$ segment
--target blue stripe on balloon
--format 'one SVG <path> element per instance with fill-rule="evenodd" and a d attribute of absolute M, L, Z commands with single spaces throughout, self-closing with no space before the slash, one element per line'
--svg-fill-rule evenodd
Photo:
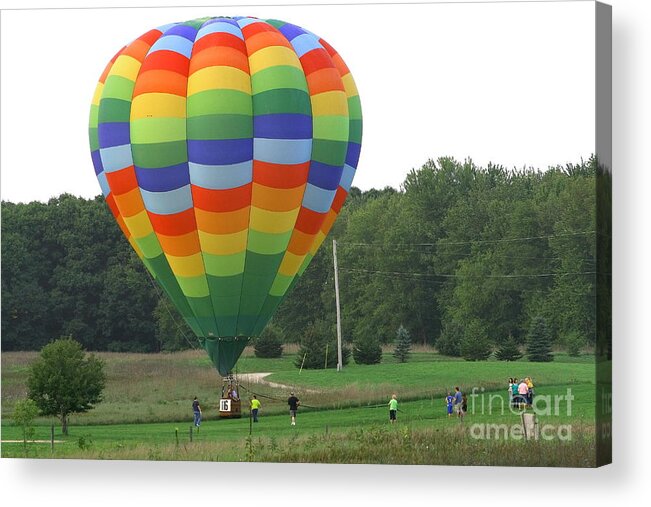
<path fill-rule="evenodd" d="M 190 59 L 192 52 L 193 42 L 184 37 L 177 35 L 166 35 L 159 38 L 149 50 L 148 55 L 156 51 L 167 50 L 181 54 Z"/>
<path fill-rule="evenodd" d="M 302 206 L 318 213 L 326 213 L 330 208 L 336 194 L 336 190 L 325 190 L 308 183 L 306 187 L 303 199 Z"/>
<path fill-rule="evenodd" d="M 101 173 L 97 175 L 97 178 L 104 197 L 108 196 L 110 192 L 110 187 L 107 180 L 106 175 L 103 171 Z"/>
<path fill-rule="evenodd" d="M 251 138 L 245 139 L 213 140 L 187 140 L 188 152 L 188 160 L 194 163 L 206 165 L 223 165 L 234 164 L 251 160 L 253 157 L 253 148 L 254 144 Z"/>
<path fill-rule="evenodd" d="M 124 145 L 130 143 L 130 124 L 127 122 L 109 122 L 107 123 L 99 123 L 98 128 L 98 138 L 101 148 L 108 148 L 108 147 Z"/>
<path fill-rule="evenodd" d="M 183 163 L 177 165 L 160 168 L 143 168 L 136 166 L 135 168 L 138 185 L 142 190 L 153 192 L 164 192 L 180 188 L 189 184 L 190 180 L 187 163 Z"/>
<path fill-rule="evenodd" d="M 309 161 L 311 157 L 312 139 L 277 139 L 255 138 L 253 140 L 254 158 L 263 162 L 279 164 L 301 164 Z"/>
<path fill-rule="evenodd" d="M 310 34 L 302 34 L 295 38 L 290 41 L 293 47 L 299 58 L 305 54 L 315 49 L 324 49 L 322 45 Z"/>
<path fill-rule="evenodd" d="M 99 150 L 93 150 L 95 151 L 91 151 L 91 157 L 92 161 L 95 171 L 96 175 L 97 175 L 104 171 Z"/>
<path fill-rule="evenodd" d="M 360 154 L 361 150 L 361 145 L 357 143 L 349 142 L 348 144 L 346 157 L 345 162 L 352 167 L 356 167 L 359 161 Z"/>
<path fill-rule="evenodd" d="M 146 209 L 153 213 L 164 215 L 168 215 L 182 212 L 193 207 L 193 203 L 190 184 L 174 190 L 163 192 L 151 192 L 141 189 L 142 198 Z"/>
<path fill-rule="evenodd" d="M 197 35 L 196 40 L 213 33 L 227 33 L 235 36 L 243 40 L 243 36 L 241 30 L 235 21 L 224 19 L 217 19 L 215 20 L 210 20 L 202 26 Z"/>
<path fill-rule="evenodd" d="M 356 170 L 355 168 L 347 164 L 345 164 L 343 168 L 340 184 L 341 187 L 348 192 L 350 189 Z"/>
<path fill-rule="evenodd" d="M 156 30 L 161 31 L 159 32 L 164 33 L 166 32 L 171 28 L 177 25 L 179 23 L 170 23 L 168 24 L 162 25 L 156 28 Z"/>
<path fill-rule="evenodd" d="M 191 26 L 184 24 L 177 24 L 165 32 L 164 31 L 164 36 L 168 36 L 177 35 L 194 42 L 198 30 Z"/>
<path fill-rule="evenodd" d="M 237 21 L 238 25 L 242 28 L 243 28 L 251 24 L 258 22 L 262 22 L 261 20 L 252 18 L 248 18 L 242 17 L 244 18 L 238 18 Z"/>
<path fill-rule="evenodd" d="M 281 139 L 308 139 L 312 137 L 312 131 L 313 125 L 311 116 L 300 114 L 271 114 L 269 115 L 256 115 L 253 119 L 253 127 L 254 137 L 258 138 Z"/>
<path fill-rule="evenodd" d="M 287 39 L 291 41 L 299 36 L 308 33 L 303 29 L 295 25 L 288 23 L 286 23 L 279 28 L 279 30 Z"/>
<path fill-rule="evenodd" d="M 249 161 L 236 164 L 224 165 L 203 165 L 190 162 L 189 166 L 191 183 L 200 187 L 213 190 L 222 190 L 236 188 L 247 184 L 251 182 L 253 178 L 253 163 L 250 159 Z"/>
<path fill-rule="evenodd" d="M 336 190 L 342 175 L 342 166 L 334 166 L 315 161 L 310 162 L 310 168 L 308 178 L 308 183 L 320 188 L 327 190 Z"/>
<path fill-rule="evenodd" d="M 100 148 L 100 154 L 103 167 L 105 172 L 113 172 L 133 165 L 133 161 L 130 143 L 125 145 L 105 148 Z"/>

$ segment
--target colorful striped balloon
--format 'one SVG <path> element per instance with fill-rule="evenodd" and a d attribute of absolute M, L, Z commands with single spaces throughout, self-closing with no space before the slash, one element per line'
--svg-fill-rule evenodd
<path fill-rule="evenodd" d="M 325 40 L 293 24 L 247 17 L 218 17 L 171 24 L 149 31 L 119 51 L 100 76 L 91 107 L 89 132 L 92 160 L 105 199 L 127 239 L 201 341 L 221 375 L 229 374 L 249 339 L 260 334 L 286 294 L 306 268 L 333 225 L 350 188 L 360 154 L 362 131 L 361 105 L 354 80 L 344 61 Z"/>

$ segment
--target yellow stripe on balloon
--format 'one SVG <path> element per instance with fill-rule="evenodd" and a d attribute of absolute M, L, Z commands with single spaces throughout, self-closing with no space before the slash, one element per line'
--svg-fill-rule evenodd
<path fill-rule="evenodd" d="M 202 255 L 200 252 L 196 254 L 187 256 L 174 256 L 167 254 L 165 254 L 171 269 L 176 276 L 191 277 L 199 276 L 204 274 L 204 267 Z"/>
<path fill-rule="evenodd" d="M 346 94 L 349 97 L 360 95 L 359 94 L 357 87 L 351 73 L 349 73 L 341 78 L 343 83 Z"/>
<path fill-rule="evenodd" d="M 95 89 L 95 90 L 91 104 L 97 106 L 99 105 L 103 90 L 104 86 L 104 83 L 100 82 L 99 81 Z"/>
<path fill-rule="evenodd" d="M 130 217 L 124 217 L 125 224 L 129 230 L 135 239 L 140 238 L 148 235 L 153 232 L 152 226 L 148 216 L 146 210 L 142 209 L 144 210 L 139 213 Z"/>
<path fill-rule="evenodd" d="M 239 69 L 228 66 L 213 66 L 200 69 L 189 76 L 187 92 L 188 97 L 192 95 L 206 90 L 223 89 L 230 89 L 244 92 L 251 95 L 251 83 L 250 76 L 245 72 Z"/>
<path fill-rule="evenodd" d="M 269 46 L 261 49 L 249 56 L 249 64 L 251 75 L 270 67 L 279 66 L 289 66 L 294 67 L 302 71 L 302 67 L 296 53 L 290 48 L 282 46 Z"/>
<path fill-rule="evenodd" d="M 299 212 L 300 208 L 284 212 L 274 212 L 262 209 L 252 206 L 250 213 L 250 228 L 262 233 L 274 233 L 274 234 L 287 232 L 293 229 Z"/>
<path fill-rule="evenodd" d="M 186 118 L 186 98 L 171 94 L 163 93 L 146 93 L 134 97 L 131 108 L 131 120 L 153 117 L 169 117 Z"/>
<path fill-rule="evenodd" d="M 330 115 L 340 115 L 347 116 L 349 115 L 347 98 L 345 93 L 341 91 L 330 91 L 310 96 L 313 116 Z"/>
<path fill-rule="evenodd" d="M 289 276 L 294 276 L 298 271 L 306 255 L 297 255 L 289 251 L 288 250 L 285 254 L 278 271 L 281 274 Z"/>
<path fill-rule="evenodd" d="M 198 233 L 203 252 L 216 255 L 229 255 L 238 253 L 246 250 L 248 230 L 244 230 L 230 234 L 212 234 L 199 230 Z"/>
<path fill-rule="evenodd" d="M 142 63 L 131 56 L 122 54 L 116 60 L 110 71 L 111 75 L 118 75 L 135 82 Z"/>

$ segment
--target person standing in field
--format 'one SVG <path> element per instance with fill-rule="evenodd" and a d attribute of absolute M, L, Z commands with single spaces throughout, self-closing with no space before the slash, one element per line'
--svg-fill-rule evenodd
<path fill-rule="evenodd" d="M 519 385 L 518 384 L 519 404 L 519 408 L 523 408 L 526 407 L 528 391 L 529 389 L 527 384 L 524 379 L 521 379 Z"/>
<path fill-rule="evenodd" d="M 195 396 L 193 401 L 192 406 L 194 417 L 194 426 L 198 429 L 199 429 L 201 422 L 202 412 L 200 404 L 196 396 Z"/>
<path fill-rule="evenodd" d="M 464 413 L 463 408 L 463 395 L 458 386 L 456 386 L 455 389 L 454 400 L 454 404 L 455 410 L 459 419 L 463 420 Z"/>
<path fill-rule="evenodd" d="M 454 398 L 451 394 L 449 390 L 447 393 L 446 399 L 447 413 L 449 419 L 452 416 L 453 412 L 453 408 Z"/>
<path fill-rule="evenodd" d="M 251 410 L 251 414 L 253 419 L 253 422 L 258 422 L 258 411 L 261 405 L 259 400 L 257 399 L 256 395 L 253 395 L 250 406 Z"/>
<path fill-rule="evenodd" d="M 296 415 L 300 401 L 294 394 L 292 391 L 288 400 L 289 409 L 291 420 L 291 425 L 294 426 L 296 425 Z"/>
<path fill-rule="evenodd" d="M 397 418 L 398 402 L 395 394 L 393 394 L 391 399 L 388 404 L 389 408 L 389 416 L 390 422 L 391 424 L 395 423 Z"/>

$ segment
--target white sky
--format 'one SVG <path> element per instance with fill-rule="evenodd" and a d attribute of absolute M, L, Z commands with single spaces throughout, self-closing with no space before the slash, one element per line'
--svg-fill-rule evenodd
<path fill-rule="evenodd" d="M 290 21 L 323 37 L 337 49 L 352 71 L 360 92 L 364 118 L 364 134 L 361 158 L 353 185 L 363 189 L 399 186 L 410 169 L 419 167 L 429 158 L 450 155 L 462 160 L 469 157 L 482 166 L 490 161 L 510 167 L 532 166 L 539 168 L 579 161 L 594 152 L 594 3 L 578 2 L 345 6 L 258 6 L 145 9 L 104 9 L 3 11 L 1 21 L 1 198 L 15 202 L 42 201 L 64 192 L 91 198 L 100 193 L 89 154 L 87 134 L 88 113 L 95 84 L 108 60 L 125 44 L 150 29 L 166 23 L 207 16 L 246 15 Z"/>

